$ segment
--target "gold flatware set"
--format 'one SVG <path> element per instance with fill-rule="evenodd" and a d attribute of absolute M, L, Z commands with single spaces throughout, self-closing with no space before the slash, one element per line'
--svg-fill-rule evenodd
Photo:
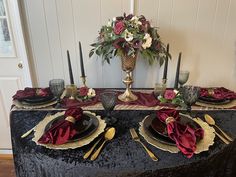
<path fill-rule="evenodd" d="M 213 132 L 226 144 L 228 144 L 234 140 L 228 135 L 219 127 L 216 125 L 215 121 L 210 115 L 206 114 L 204 116 L 205 120 L 210 126 L 214 127 L 222 133 L 222 135 L 220 135 L 217 131 Z"/>
<path fill-rule="evenodd" d="M 91 154 L 90 160 L 95 160 L 97 158 L 101 151 L 103 147 L 106 142 L 112 140 L 114 138 L 115 134 L 116 131 L 114 127 L 113 127 L 106 129 L 106 131 L 104 135 L 104 139 L 105 138 L 103 142 L 97 150 L 92 154 L 92 152 L 93 152 L 95 148 L 103 138 L 102 136 L 91 148 L 88 152 L 87 151 L 83 157 L 85 159 L 87 159 Z"/>

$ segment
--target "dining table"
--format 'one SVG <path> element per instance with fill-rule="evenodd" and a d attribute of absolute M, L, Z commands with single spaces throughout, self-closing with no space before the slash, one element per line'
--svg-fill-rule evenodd
<path fill-rule="evenodd" d="M 89 144 L 79 148 L 62 150 L 54 149 L 49 149 L 38 145 L 32 141 L 34 134 L 32 133 L 25 138 L 21 138 L 22 135 L 36 125 L 47 115 L 57 113 L 65 109 L 46 108 L 42 109 L 22 109 L 12 108 L 10 115 L 10 121 L 12 144 L 16 175 L 18 177 L 94 177 L 102 177 L 168 177 L 236 177 L 236 111 L 233 109 L 193 109 L 192 113 L 203 120 L 206 113 L 212 116 L 215 120 L 217 125 L 230 135 L 234 140 L 229 144 L 225 144 L 216 136 L 213 145 L 209 147 L 209 150 L 194 155 L 189 159 L 181 153 L 172 153 L 161 150 L 149 144 L 140 136 L 142 142 L 158 157 L 158 161 L 153 161 L 146 153 L 141 145 L 133 140 L 128 129 L 135 128 L 138 133 L 139 124 L 146 116 L 155 112 L 155 109 L 147 108 L 128 107 L 124 108 L 117 106 L 111 114 L 119 120 L 114 125 L 116 132 L 114 139 L 106 143 L 101 153 L 96 160 L 92 161 L 89 159 L 84 160 L 83 156 L 92 146 L 94 141 Z M 99 115 L 103 118 L 105 114 L 102 107 L 94 108 L 90 106 L 83 108 Z"/>

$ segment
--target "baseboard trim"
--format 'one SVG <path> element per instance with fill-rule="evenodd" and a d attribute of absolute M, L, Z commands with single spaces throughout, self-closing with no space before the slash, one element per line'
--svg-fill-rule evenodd
<path fill-rule="evenodd" d="M 13 157 L 12 150 L 0 150 L 0 159 L 13 159 Z"/>
<path fill-rule="evenodd" d="M 10 160 L 13 159 L 13 155 L 11 154 L 0 154 L 0 159 L 5 159 L 3 160 L 8 159 Z"/>

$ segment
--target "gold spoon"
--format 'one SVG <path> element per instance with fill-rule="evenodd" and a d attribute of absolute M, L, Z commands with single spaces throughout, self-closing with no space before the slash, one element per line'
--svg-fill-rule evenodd
<path fill-rule="evenodd" d="M 95 152 L 91 157 L 90 159 L 93 160 L 95 160 L 98 156 L 102 148 L 107 141 L 113 139 L 113 138 L 115 134 L 115 128 L 111 127 L 113 128 L 109 128 L 107 131 L 104 136 L 105 138 L 104 142 L 102 144 Z"/>
<path fill-rule="evenodd" d="M 204 116 L 205 120 L 208 124 L 216 127 L 229 141 L 233 141 L 233 139 L 228 135 L 220 128 L 216 125 L 214 120 L 210 115 L 206 114 Z"/>

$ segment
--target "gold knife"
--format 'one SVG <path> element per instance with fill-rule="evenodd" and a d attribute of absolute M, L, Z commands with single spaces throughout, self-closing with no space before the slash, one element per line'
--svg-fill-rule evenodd
<path fill-rule="evenodd" d="M 229 144 L 230 142 L 218 133 L 216 131 L 214 132 L 225 144 Z"/>
<path fill-rule="evenodd" d="M 139 137 L 134 128 L 131 128 L 130 131 L 131 137 L 132 135 L 133 140 L 138 142 L 143 146 L 147 153 L 152 159 L 154 161 L 158 161 L 158 159 L 154 154 L 154 153 L 149 150 L 141 141 Z"/>
<path fill-rule="evenodd" d="M 91 149 L 84 154 L 83 158 L 86 159 L 89 157 L 97 145 L 102 139 L 104 137 L 102 137 L 98 140 L 97 141 L 94 145 L 93 145 Z"/>
<path fill-rule="evenodd" d="M 36 125 L 25 133 L 21 135 L 21 138 L 25 138 L 26 137 L 33 131 L 34 131 L 34 130 L 38 124 L 36 124 Z M 48 114 L 44 117 L 50 116 L 52 114 L 50 113 L 46 113 Z"/>

